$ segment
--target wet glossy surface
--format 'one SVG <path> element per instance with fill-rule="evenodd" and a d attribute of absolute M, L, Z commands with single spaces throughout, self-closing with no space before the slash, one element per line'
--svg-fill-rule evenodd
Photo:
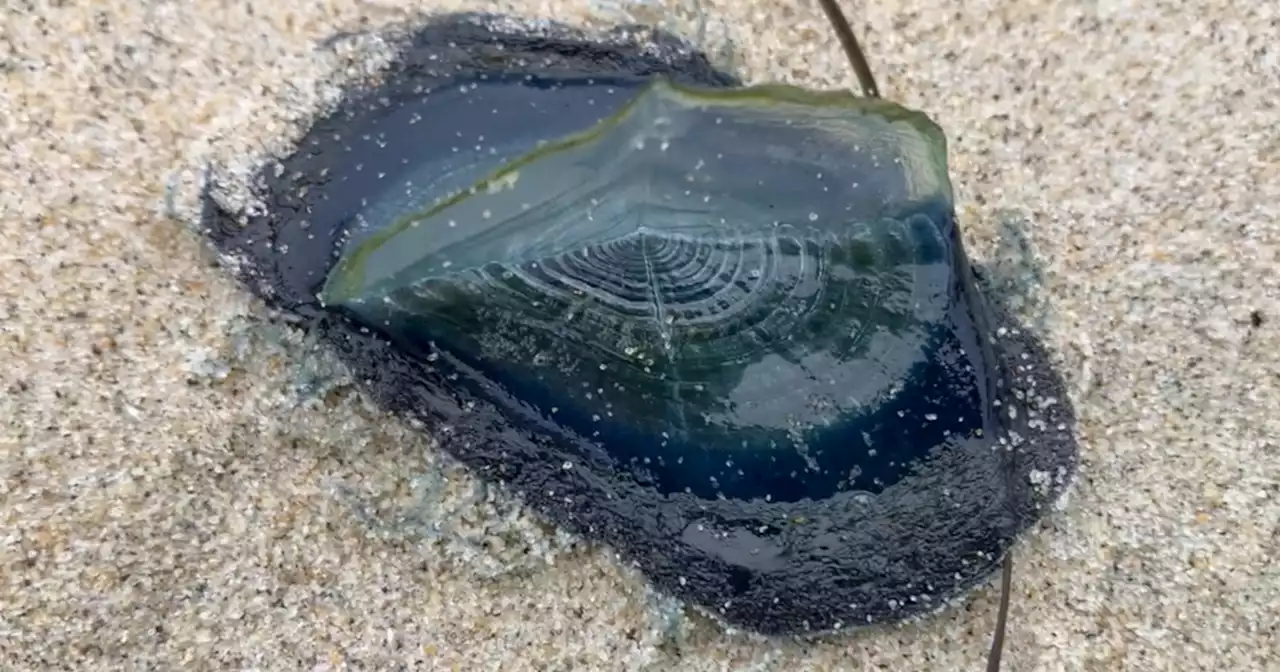
<path fill-rule="evenodd" d="M 550 421 L 589 441 L 659 492 L 792 501 L 849 491 L 880 492 L 950 437 L 968 436 L 984 428 L 985 361 L 962 367 L 959 351 L 976 342 L 973 325 L 949 319 L 955 239 L 938 131 L 922 116 L 894 124 L 864 110 L 856 98 L 813 99 L 796 90 L 748 90 L 731 94 L 672 87 L 659 80 L 623 112 L 574 139 L 518 159 L 471 192 L 400 218 L 346 248 L 323 293 L 326 303 L 375 326 L 406 348 L 448 350 Z M 901 203 L 917 203 L 913 211 L 898 212 Z"/>
<path fill-rule="evenodd" d="M 277 305 L 311 319 L 386 408 L 423 420 L 445 448 L 487 478 L 504 480 L 556 523 L 617 548 L 661 587 L 742 626 L 766 632 L 822 630 L 898 618 L 935 608 L 986 576 L 1018 532 L 1032 524 L 1075 466 L 1070 409 L 1041 347 L 1009 320 L 980 294 L 954 222 L 942 134 L 926 117 L 886 103 L 776 88 L 716 91 L 734 82 L 667 37 L 656 50 L 630 40 L 591 41 L 566 29 L 510 33 L 459 16 L 423 29 L 377 91 L 353 94 L 339 113 L 318 122 L 280 171 L 264 170 L 269 212 L 242 227 L 211 198 L 205 216 L 215 244 L 248 259 L 248 285 Z"/>

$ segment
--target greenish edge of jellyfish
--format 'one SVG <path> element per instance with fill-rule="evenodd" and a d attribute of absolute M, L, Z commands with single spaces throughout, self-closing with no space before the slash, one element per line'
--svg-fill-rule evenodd
<path fill-rule="evenodd" d="M 853 112 L 878 116 L 892 123 L 905 123 L 922 135 L 933 154 L 928 163 L 938 171 L 936 183 L 950 201 L 953 197 L 947 166 L 947 141 L 943 130 L 927 115 L 883 99 L 860 97 L 846 91 L 817 91 L 784 84 L 765 84 L 733 89 L 699 87 L 678 84 L 660 75 L 620 110 L 586 130 L 546 144 L 508 162 L 472 186 L 426 209 L 405 215 L 383 230 L 372 235 L 348 254 L 344 254 L 326 281 L 318 297 L 323 305 L 339 305 L 357 296 L 364 281 L 366 260 L 373 252 L 419 221 L 429 218 L 467 198 L 505 180 L 513 173 L 545 156 L 589 143 L 620 124 L 650 92 L 672 95 L 683 102 L 721 107 L 734 107 L 752 104 L 789 104 L 816 107 L 844 107 Z"/>

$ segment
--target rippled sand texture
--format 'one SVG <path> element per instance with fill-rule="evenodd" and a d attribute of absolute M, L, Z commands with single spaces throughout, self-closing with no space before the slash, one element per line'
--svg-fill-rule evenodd
<path fill-rule="evenodd" d="M 407 17 L 412 2 L 337 0 L 307 3 L 105 0 L 92 3 L 10 0 L 0 15 L 0 468 L 0 665 L 7 669 L 384 669 L 621 670 L 980 669 L 995 616 L 993 589 L 924 622 L 810 645 L 755 641 L 677 614 L 607 553 L 561 537 L 435 455 L 424 433 L 378 414 L 296 332 L 272 325 L 179 220 L 190 221 L 201 167 L 216 160 L 228 175 L 288 146 L 307 118 L 333 99 L 335 83 L 368 73 L 386 53 L 374 39 L 319 44 L 338 31 L 362 31 Z M 1069 502 L 1019 549 L 1006 664 L 1016 670 L 1280 670 L 1280 57 L 1280 10 L 1273 3 L 1028 1 L 949 3 L 901 0 L 850 7 L 886 94 L 931 114 L 948 130 L 962 219 L 975 256 L 1001 270 L 1062 358 L 1081 418 L 1082 477 Z M 746 78 L 828 86 L 855 86 L 817 6 L 800 0 L 719 0 L 707 39 L 731 38 Z M 602 2 L 528 0 L 518 13 L 580 22 Z M 1030 245 L 1043 266 L 1034 274 L 1007 250 Z"/>

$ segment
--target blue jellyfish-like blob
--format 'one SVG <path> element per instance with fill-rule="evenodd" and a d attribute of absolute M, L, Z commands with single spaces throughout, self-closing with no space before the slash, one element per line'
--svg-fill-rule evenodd
<path fill-rule="evenodd" d="M 245 258 L 248 284 L 275 305 L 322 322 L 321 332 L 384 407 L 427 423 L 445 448 L 485 478 L 507 482 L 548 518 L 633 559 L 660 588 L 711 610 L 731 623 L 768 633 L 816 631 L 900 618 L 936 608 L 986 577 L 1015 538 L 1061 491 L 1075 466 L 1071 410 L 1042 347 L 981 294 L 956 227 L 943 133 L 924 115 L 887 102 L 778 86 L 743 88 L 676 39 L 642 29 L 591 37 L 557 25 L 533 29 L 479 15 L 454 15 L 421 27 L 376 87 L 352 90 L 338 111 L 317 121 L 295 153 L 262 175 L 267 212 L 243 218 L 206 198 L 209 235 L 221 248 Z"/>

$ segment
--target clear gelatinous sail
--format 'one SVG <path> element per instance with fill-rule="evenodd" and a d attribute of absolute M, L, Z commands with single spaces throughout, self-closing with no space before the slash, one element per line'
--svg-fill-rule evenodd
<path fill-rule="evenodd" d="M 760 238 L 778 234 L 850 236 L 876 229 L 881 221 L 928 202 L 948 209 L 951 199 L 943 133 L 925 116 L 886 102 L 780 86 L 733 90 L 684 88 L 659 78 L 622 110 L 589 129 L 548 144 L 505 165 L 425 211 L 406 214 L 380 232 L 347 248 L 324 292 L 330 300 L 345 301 L 376 294 L 383 285 L 476 267 L 497 259 L 516 261 L 588 247 L 630 233 L 696 236 Z"/>
<path fill-rule="evenodd" d="M 950 332 L 940 326 L 952 302 L 951 198 L 942 135 L 926 117 L 888 103 L 776 86 L 729 91 L 681 88 L 659 78 L 614 116 L 508 163 L 467 189 L 347 246 L 322 297 L 405 342 L 434 343 L 457 354 L 581 436 L 599 440 L 616 458 L 657 464 L 638 471 L 666 491 L 789 499 L 845 488 L 877 491 L 892 483 L 941 441 L 943 430 L 960 436 L 972 428 L 939 422 L 930 440 L 906 440 L 876 418 L 909 408 L 924 416 L 955 410 L 953 398 L 923 406 L 913 401 L 917 387 L 972 387 L 971 373 L 947 369 L 931 359 Z"/>

